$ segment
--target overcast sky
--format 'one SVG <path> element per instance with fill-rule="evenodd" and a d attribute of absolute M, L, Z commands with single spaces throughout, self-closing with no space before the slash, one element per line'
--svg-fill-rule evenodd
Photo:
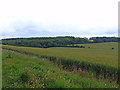
<path fill-rule="evenodd" d="M 0 38 L 20 37 L 24 37 L 51 36 L 72 36 L 83 37 L 102 36 L 117 36 L 118 34 L 118 1 L 120 0 L 0 0 Z"/>

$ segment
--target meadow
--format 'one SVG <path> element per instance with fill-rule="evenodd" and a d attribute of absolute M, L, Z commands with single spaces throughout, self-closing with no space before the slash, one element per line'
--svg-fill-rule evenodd
<path fill-rule="evenodd" d="M 2 46 L 3 50 L 3 77 L 4 88 L 5 87 L 48 87 L 55 87 L 62 88 L 66 87 L 67 88 L 74 87 L 83 88 L 87 88 L 108 87 L 118 87 L 117 83 L 118 81 L 118 43 L 116 42 L 110 42 L 108 43 L 101 43 L 81 44 L 76 44 L 79 45 L 83 45 L 86 47 L 84 48 L 76 48 L 62 47 L 42 48 L 23 47 L 17 46 L 4 45 Z M 36 73 L 40 72 L 44 73 L 43 78 L 47 75 L 48 80 L 47 82 L 45 78 L 45 81 L 41 82 L 42 78 L 37 81 L 34 81 L 33 79 L 37 79 L 38 77 Z M 24 82 L 24 79 L 21 80 L 21 76 L 29 78 L 28 79 Z M 67 79 L 68 80 L 64 79 L 64 74 L 67 73 Z M 53 70 L 52 74 L 51 74 L 46 73 L 50 71 L 52 70 Z M 30 85 L 30 81 L 32 78 L 32 84 L 31 86 Z M 84 73 L 82 72 L 88 72 L 84 74 L 86 75 L 81 75 Z M 31 75 L 31 73 L 35 73 L 35 75 Z M 4 78 L 8 76 L 11 76 L 7 78 Z M 52 77 L 53 81 L 48 81 L 51 80 Z M 24 86 L 22 82 L 26 84 Z M 41 70 L 41 65 L 43 66 Z M 47 69 L 48 71 L 47 71 L 43 69 Z M 27 74 L 29 76 L 26 76 L 26 72 Z M 81 77 L 84 76 L 87 75 L 86 77 Z M 35 69 L 32 67 L 35 66 Z M 14 71 L 18 71 L 19 72 L 14 72 Z M 9 74 L 13 74 L 14 75 L 9 75 Z M 11 84 L 12 82 L 12 86 L 10 86 Z M 44 83 L 45 85 L 41 84 Z M 27 68 L 29 69 L 24 69 Z"/>

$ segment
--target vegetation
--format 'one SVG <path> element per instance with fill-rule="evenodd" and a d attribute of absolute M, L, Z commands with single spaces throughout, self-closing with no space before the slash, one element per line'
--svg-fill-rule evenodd
<path fill-rule="evenodd" d="M 7 45 L 21 46 L 34 47 L 46 48 L 51 47 L 57 47 L 60 46 L 58 47 L 63 46 L 70 44 L 85 43 L 89 42 L 88 41 L 88 39 L 81 38 L 69 37 L 41 37 L 37 38 L 18 38 L 4 39 L 2 40 L 2 44 Z"/>
<path fill-rule="evenodd" d="M 33 88 L 88 88 L 100 88 L 114 87 L 114 88 L 118 87 L 119 81 L 119 75 L 120 71 L 118 67 L 118 46 L 119 38 L 115 37 L 91 37 L 90 39 L 86 38 L 81 38 L 69 36 L 69 37 L 65 36 L 67 37 L 46 37 L 24 38 L 16 38 L 2 39 L 3 57 L 2 59 L 3 63 L 3 87 L 6 88 L 26 88 L 24 87 Z"/>
<path fill-rule="evenodd" d="M 83 46 L 87 49 L 88 48 L 92 48 L 87 50 L 95 49 L 94 50 L 96 49 L 96 51 L 99 50 L 110 50 L 110 52 L 112 48 L 116 49 L 112 52 L 117 52 L 118 50 L 118 42 L 106 42 L 104 43 L 95 43 L 81 44 L 75 44 L 73 45 L 76 46 Z M 71 45 L 68 46 L 72 46 L 73 44 Z"/>
<path fill-rule="evenodd" d="M 82 74 L 77 73 L 73 72 L 66 71 L 52 63 L 44 58 L 41 58 L 33 55 L 29 55 L 24 53 L 19 53 L 14 51 L 6 50 L 3 49 L 3 59 L 2 57 L 3 65 L 3 72 L 3 88 L 115 88 L 119 86 L 114 83 L 110 83 L 106 81 L 98 81 L 91 76 L 91 78 L 89 74 L 89 78 L 87 77 L 81 77 Z"/>
<path fill-rule="evenodd" d="M 2 39 L 2 44 L 7 45 L 21 46 L 32 47 L 48 48 L 51 47 L 61 47 L 72 44 L 81 44 L 90 43 L 94 43 L 109 42 L 118 42 L 118 38 L 116 37 L 93 37 L 89 39 L 87 38 L 82 38 L 70 36 L 65 36 L 67 37 L 42 37 L 26 38 L 14 38 Z M 72 47 L 76 47 L 78 46 L 70 46 Z M 83 48 L 84 47 L 77 47 L 79 48 Z"/>
<path fill-rule="evenodd" d="M 120 38 L 112 37 L 91 37 L 90 40 L 92 40 L 96 43 L 111 42 L 118 42 L 120 39 Z"/>
<path fill-rule="evenodd" d="M 45 48 L 47 49 L 39 48 L 21 47 L 19 47 L 3 45 L 3 48 L 6 49 L 15 51 L 26 54 L 30 55 L 34 55 L 39 57 L 48 59 L 49 60 L 58 65 L 62 65 L 63 69 L 68 69 L 66 70 L 73 71 L 75 69 L 79 71 L 80 70 L 84 71 L 91 72 L 94 74 L 97 79 L 108 79 L 111 83 L 112 81 L 117 82 L 119 82 L 118 75 L 118 66 L 117 59 L 118 61 L 117 53 L 118 55 L 117 48 L 117 43 L 103 43 L 98 44 L 88 44 L 89 47 L 92 47 L 90 48 L 83 48 L 85 49 L 79 48 L 67 48 L 63 47 L 55 48 Z M 113 46 L 116 49 L 112 50 Z M 109 47 L 105 47 L 106 44 Z M 96 46 L 95 48 L 94 45 Z M 91 46 L 93 45 L 93 47 Z M 102 48 L 103 46 L 103 50 Z"/>
<path fill-rule="evenodd" d="M 60 58 L 70 59 L 79 61 L 83 61 L 95 64 L 101 64 L 103 65 L 117 68 L 118 66 L 118 44 L 115 42 L 111 42 L 109 43 L 103 43 L 81 44 L 80 43 L 80 47 L 82 45 L 87 47 L 85 48 L 71 48 L 61 47 L 45 48 L 40 48 L 24 47 L 11 46 L 7 45 L 2 45 L 2 49 L 3 48 L 14 50 L 21 52 L 30 53 L 35 55 L 46 56 L 52 56 Z M 116 49 L 112 50 L 113 46 Z M 87 48 L 89 46 L 92 48 Z M 109 59 L 109 64 L 108 62 Z"/>

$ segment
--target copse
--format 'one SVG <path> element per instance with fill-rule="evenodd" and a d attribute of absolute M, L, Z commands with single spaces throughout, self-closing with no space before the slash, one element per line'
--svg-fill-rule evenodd
<path fill-rule="evenodd" d="M 66 36 L 64 37 L 41 37 L 27 38 L 16 38 L 2 39 L 2 44 L 7 45 L 21 46 L 34 47 L 46 48 L 53 47 L 60 47 L 72 44 L 77 44 L 88 43 L 88 39 L 84 38 L 74 37 L 70 36 Z"/>
<path fill-rule="evenodd" d="M 120 41 L 120 38 L 114 37 L 91 37 L 90 39 L 86 38 L 75 37 L 71 36 L 60 36 L 56 37 L 39 37 L 23 38 L 14 38 L 2 39 L 2 44 L 7 45 L 19 46 L 34 47 L 44 48 L 55 47 L 62 47 L 68 45 L 73 45 L 73 48 L 74 47 L 78 47 L 73 44 L 82 44 L 91 43 L 95 43 L 110 42 L 116 42 Z M 79 48 L 85 48 L 84 46 L 82 47 L 82 46 Z"/>

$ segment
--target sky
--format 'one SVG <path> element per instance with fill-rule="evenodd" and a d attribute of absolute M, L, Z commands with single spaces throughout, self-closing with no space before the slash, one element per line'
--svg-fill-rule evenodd
<path fill-rule="evenodd" d="M 118 36 L 118 1 L 120 0 L 0 0 L 0 38 L 6 38 L 25 37 L 35 37 L 62 36 L 66 36 L 85 37 L 104 36 Z"/>

